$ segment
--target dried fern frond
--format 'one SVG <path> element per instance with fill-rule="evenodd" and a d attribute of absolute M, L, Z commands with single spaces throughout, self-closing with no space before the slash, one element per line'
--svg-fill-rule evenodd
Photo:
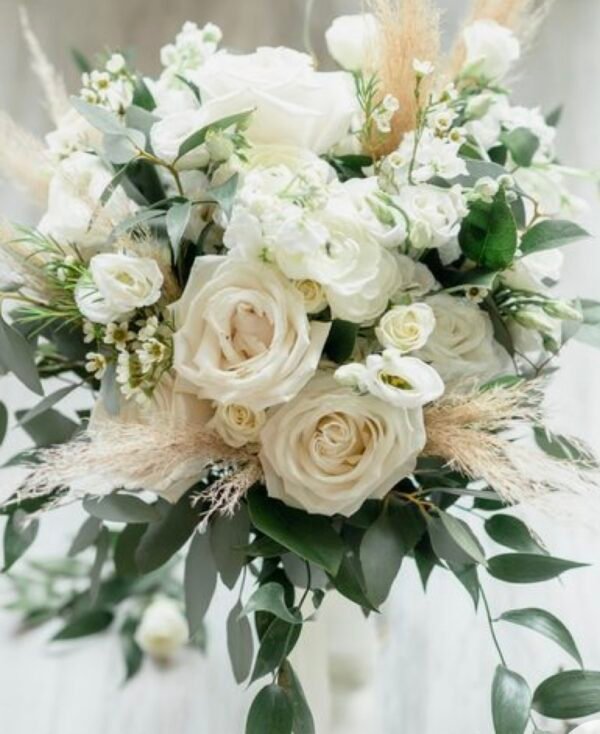
<path fill-rule="evenodd" d="M 378 144 L 370 153 L 378 157 L 397 148 L 404 134 L 415 129 L 417 122 L 418 104 L 415 98 L 416 75 L 413 65 L 414 60 L 428 61 L 437 66 L 440 55 L 440 12 L 431 0 L 369 0 L 369 4 L 378 21 L 380 29 L 380 51 L 378 58 L 379 68 L 378 72 L 381 84 L 381 97 L 390 94 L 399 99 L 400 107 L 392 121 L 392 131 L 386 138 L 383 144 Z M 422 82 L 422 98 L 426 99 L 435 79 L 431 77 Z"/>
<path fill-rule="evenodd" d="M 40 140 L 16 124 L 10 116 L 4 112 L 0 111 L 0 174 L 10 183 L 26 191 L 38 204 L 45 206 L 47 202 L 49 183 L 53 168 L 47 155 L 45 147 Z"/>
<path fill-rule="evenodd" d="M 28 13 L 22 5 L 19 9 L 23 36 L 29 49 L 32 60 L 32 68 L 40 83 L 45 96 L 46 104 L 52 120 L 57 127 L 61 120 L 70 108 L 69 98 L 64 80 L 49 61 L 37 37 L 31 28 Z"/>
<path fill-rule="evenodd" d="M 428 439 L 424 454 L 443 458 L 448 465 L 474 480 L 483 480 L 509 503 L 539 501 L 556 492 L 585 494 L 600 487 L 597 467 L 593 462 L 584 460 L 570 461 L 555 459 L 536 448 L 515 440 L 514 431 L 542 422 L 541 391 L 537 382 L 524 382 L 511 387 L 498 386 L 483 392 L 475 388 L 463 392 L 449 394 L 426 409 L 425 418 Z M 581 456 L 590 455 L 582 447 Z"/>

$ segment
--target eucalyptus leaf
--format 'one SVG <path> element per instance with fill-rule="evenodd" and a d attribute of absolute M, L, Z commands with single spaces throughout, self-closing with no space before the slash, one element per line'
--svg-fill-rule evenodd
<path fill-rule="evenodd" d="M 125 578 L 138 576 L 140 572 L 135 559 L 135 554 L 143 536 L 147 529 L 147 525 L 137 524 L 129 524 L 119 534 L 115 545 L 114 558 L 115 568 L 117 575 Z"/>
<path fill-rule="evenodd" d="M 77 534 L 72 542 L 68 552 L 68 557 L 74 557 L 88 548 L 95 543 L 102 528 L 102 524 L 101 520 L 95 517 L 88 517 L 81 526 Z"/>
<path fill-rule="evenodd" d="M 96 603 L 101 582 L 104 565 L 108 557 L 110 546 L 110 533 L 106 527 L 102 527 L 98 536 L 95 542 L 96 548 L 96 553 L 92 567 L 90 571 L 90 582 L 89 597 L 92 605 Z"/>
<path fill-rule="evenodd" d="M 70 100 L 73 107 L 94 127 L 102 132 L 106 135 L 121 135 L 125 129 L 123 125 L 115 114 L 106 109 L 97 105 L 91 104 L 79 97 L 71 96 Z"/>
<path fill-rule="evenodd" d="M 186 557 L 184 575 L 185 607 L 190 633 L 190 637 L 194 637 L 202 628 L 204 618 L 209 607 L 216 587 L 217 579 L 217 571 L 214 562 L 207 533 L 195 532 Z"/>
<path fill-rule="evenodd" d="M 64 443 L 71 439 L 79 427 L 75 422 L 52 408 L 28 420 L 22 427 L 23 429 L 35 443 L 38 448 L 44 448 L 52 445 Z M 21 422 L 28 411 L 16 411 L 17 420 Z"/>
<path fill-rule="evenodd" d="M 121 394 L 119 385 L 116 378 L 116 364 L 110 361 L 107 365 L 101 381 L 100 393 L 100 397 L 103 406 L 107 413 L 112 416 L 118 415 L 120 411 L 121 399 Z"/>
<path fill-rule="evenodd" d="M 107 609 L 95 609 L 83 613 L 71 619 L 52 639 L 54 641 L 61 641 L 74 639 L 100 633 L 104 631 L 111 625 L 114 618 L 113 612 Z"/>
<path fill-rule="evenodd" d="M 247 616 L 258 611 L 268 612 L 282 620 L 292 624 L 302 624 L 302 619 L 298 613 L 294 613 L 289 609 L 285 602 L 284 589 L 279 583 L 273 582 L 269 582 L 259 587 L 252 595 L 245 605 L 242 613 Z"/>
<path fill-rule="evenodd" d="M 193 133 L 181 143 L 175 163 L 188 153 L 204 143 L 208 134 L 212 130 L 217 131 L 224 130 L 235 125 L 238 126 L 245 124 L 254 110 L 245 111 L 225 117 L 206 126 Z"/>
<path fill-rule="evenodd" d="M 549 718 L 568 720 L 591 715 L 600 712 L 600 672 L 590 671 L 571 670 L 556 674 L 542 682 L 535 691 L 533 697 L 533 708 L 541 714 Z"/>
<path fill-rule="evenodd" d="M 481 545 L 477 538 L 467 523 L 443 511 L 439 511 L 439 516 L 442 523 L 452 538 L 471 559 L 480 564 L 485 565 L 486 561 L 485 554 Z"/>
<path fill-rule="evenodd" d="M 143 652 L 135 640 L 135 635 L 140 621 L 134 617 L 127 617 L 119 629 L 119 636 L 126 670 L 125 681 L 126 682 L 136 675 L 140 669 L 143 661 Z"/>
<path fill-rule="evenodd" d="M 4 403 L 0 402 L 0 445 L 2 444 L 5 438 L 7 433 L 8 423 L 8 411 Z"/>
<path fill-rule="evenodd" d="M 146 139 L 144 134 L 137 130 L 124 130 L 118 134 L 109 134 L 105 135 L 103 143 L 105 155 L 111 163 L 119 165 L 127 164 L 139 155 L 140 150 L 144 150 L 146 143 Z"/>
<path fill-rule="evenodd" d="M 132 494 L 113 493 L 100 498 L 94 497 L 88 497 L 83 500 L 83 507 L 90 515 L 105 521 L 125 523 L 140 523 L 144 524 L 159 520 L 162 515 L 157 505 L 147 503 Z"/>
<path fill-rule="evenodd" d="M 0 310 L 0 364 L 8 371 L 12 373 L 27 387 L 33 392 L 43 396 L 44 392 L 35 363 L 35 348 L 19 331 L 5 321 Z"/>
<path fill-rule="evenodd" d="M 253 650 L 253 637 L 251 627 L 247 618 L 242 615 L 243 609 L 239 600 L 234 606 L 228 616 L 227 623 L 227 646 L 234 676 L 237 683 L 240 684 L 246 680 L 250 674 L 252 668 Z"/>
<path fill-rule="evenodd" d="M 521 252 L 525 255 L 559 247 L 590 237 L 590 234 L 576 223 L 566 220 L 545 220 L 536 224 L 523 235 L 520 246 Z"/>
<path fill-rule="evenodd" d="M 165 212 L 159 208 L 153 209 L 140 209 L 134 214 L 121 221 L 111 232 L 110 239 L 113 240 L 124 234 L 137 226 L 149 223 L 165 216 Z"/>
<path fill-rule="evenodd" d="M 261 640 L 254 667 L 251 680 L 253 682 L 277 670 L 293 649 L 299 638 L 302 625 L 291 624 L 275 617 L 270 623 Z"/>
<path fill-rule="evenodd" d="M 128 128 L 132 128 L 144 134 L 148 139 L 152 128 L 160 119 L 148 109 L 132 103 L 127 109 L 125 115 L 125 122 Z"/>
<path fill-rule="evenodd" d="M 494 677 L 492 689 L 492 711 L 495 734 L 525 734 L 530 713 L 532 696 L 528 684 L 521 676 L 503 666 L 498 666 Z"/>
<path fill-rule="evenodd" d="M 239 174 L 236 173 L 218 187 L 213 187 L 208 189 L 207 194 L 210 198 L 218 204 L 228 219 L 231 215 L 239 180 Z"/>
<path fill-rule="evenodd" d="M 61 388 L 47 396 L 35 406 L 25 412 L 20 419 L 19 424 L 22 427 L 31 420 L 41 415 L 58 403 L 80 386 L 79 384 L 72 384 L 65 387 Z M 2 421 L 0 416 L 0 444 L 2 433 Z"/>
<path fill-rule="evenodd" d="M 472 564 L 475 562 L 471 555 L 464 550 L 461 546 L 452 536 L 440 517 L 433 517 L 428 520 L 427 527 L 432 549 L 436 556 L 441 560 L 462 566 Z"/>
<path fill-rule="evenodd" d="M 248 716 L 245 733 L 250 734 L 291 734 L 294 717 L 292 704 L 288 695 L 284 689 L 274 683 L 262 689 L 257 695 L 251 705 Z"/>
<path fill-rule="evenodd" d="M 22 510 L 17 510 L 9 516 L 4 532 L 4 571 L 8 571 L 33 543 L 37 535 L 39 527 L 39 521 L 36 519 L 31 519 L 27 513 Z"/>
<path fill-rule="evenodd" d="M 587 565 L 553 557 L 548 555 L 542 555 L 527 553 L 502 554 L 488 559 L 488 571 L 494 578 L 511 583 L 533 583 L 545 581 L 556 577 L 569 570 L 583 567 Z"/>
<path fill-rule="evenodd" d="M 182 203 L 174 204 L 168 211 L 166 217 L 166 226 L 173 253 L 173 261 L 177 262 L 179 258 L 180 248 L 181 241 L 189 222 L 192 210 L 192 205 L 190 201 L 186 201 Z"/>
<path fill-rule="evenodd" d="M 332 582 L 336 590 L 341 594 L 364 609 L 373 611 L 377 611 L 376 604 L 368 597 L 365 580 L 362 571 L 360 560 L 357 555 L 348 549 L 345 553 L 341 564 L 336 575 L 331 577 Z"/>

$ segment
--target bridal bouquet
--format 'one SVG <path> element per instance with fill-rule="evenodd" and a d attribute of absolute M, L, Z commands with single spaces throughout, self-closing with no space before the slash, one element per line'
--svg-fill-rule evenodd
<path fill-rule="evenodd" d="M 571 336 L 598 342 L 599 302 L 563 300 L 554 293 L 566 244 L 588 236 L 573 220 L 581 206 L 564 185 L 571 170 L 558 163 L 554 145 L 559 114 L 514 105 L 505 82 L 543 12 L 533 0 L 477 0 L 449 56 L 440 55 L 438 13 L 428 0 L 373 0 L 372 14 L 338 17 L 326 33 L 328 48 L 340 71 L 320 71 L 313 56 L 287 48 L 263 48 L 244 56 L 220 48 L 221 30 L 188 22 L 161 54 L 163 70 L 158 78 L 144 77 L 121 52 L 107 55 L 83 74 L 81 92 L 70 98 L 24 18 L 25 33 L 56 129 L 40 143 L 2 115 L 0 166 L 45 212 L 34 229 L 2 222 L 0 252 L 3 274 L 0 364 L 43 400 L 15 417 L 37 446 L 11 459 L 27 469 L 21 487 L 6 502 L 5 565 L 8 569 L 33 542 L 42 511 L 79 501 L 89 515 L 70 553 L 95 552 L 89 589 L 59 611 L 66 619 L 62 639 L 100 631 L 114 623 L 114 605 L 145 590 L 185 547 L 184 603 L 191 638 L 200 630 L 218 579 L 238 594 L 226 624 L 234 675 L 240 683 L 266 680 L 248 712 L 247 734 L 311 734 L 315 723 L 289 658 L 305 623 L 312 623 L 326 592 L 335 590 L 370 614 L 381 608 L 403 563 L 416 563 L 424 586 L 435 569 L 452 574 L 487 615 L 500 660 L 492 682 L 492 712 L 496 734 L 542 731 L 538 716 L 571 719 L 600 710 L 600 672 L 584 671 L 577 646 L 564 624 L 545 610 L 529 607 L 492 614 L 484 591 L 489 578 L 517 585 L 544 581 L 583 564 L 552 556 L 534 531 L 506 509 L 523 501 L 547 505 L 567 493 L 584 495 L 597 489 L 596 462 L 582 443 L 546 430 L 542 405 L 546 375 Z M 557 642 L 576 664 L 531 687 L 500 650 L 496 627 L 523 625 Z M 80 393 L 80 425 L 55 409 L 72 392 Z"/>

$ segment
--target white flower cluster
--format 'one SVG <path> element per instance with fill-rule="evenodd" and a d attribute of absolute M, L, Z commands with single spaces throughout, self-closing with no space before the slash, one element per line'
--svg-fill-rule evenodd
<path fill-rule="evenodd" d="M 122 54 L 117 53 L 110 56 L 105 65 L 103 70 L 95 70 L 82 74 L 82 84 L 81 97 L 91 104 L 96 104 L 119 114 L 123 114 L 133 101 L 134 91 L 134 85 L 131 75 L 128 71 L 126 61 Z"/>

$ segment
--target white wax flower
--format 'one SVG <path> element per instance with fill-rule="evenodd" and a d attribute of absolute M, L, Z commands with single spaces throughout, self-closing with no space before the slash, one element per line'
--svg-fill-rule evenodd
<path fill-rule="evenodd" d="M 350 388 L 337 385 L 330 377 L 316 378 L 294 400 L 271 413 L 261 435 L 262 448 L 260 456 L 269 495 L 311 513 L 352 515 L 366 500 L 383 498 L 394 485 L 413 471 L 426 439 L 422 410 L 395 407 L 370 395 L 359 395 Z"/>
<path fill-rule="evenodd" d="M 135 634 L 135 640 L 142 650 L 153 657 L 161 660 L 165 660 L 170 658 L 181 649 L 188 639 L 189 633 L 187 622 L 177 602 L 167 597 L 158 597 L 146 608 Z"/>
<path fill-rule="evenodd" d="M 435 177 L 451 180 L 468 173 L 465 160 L 458 155 L 462 142 L 454 142 L 451 138 L 441 137 L 429 128 L 425 128 L 420 137 L 418 145 L 415 152 L 415 133 L 411 132 L 405 135 L 398 149 L 392 153 L 384 160 L 381 178 L 385 181 L 386 177 L 390 176 L 397 191 L 410 180 L 414 183 L 424 183 Z"/>
<path fill-rule="evenodd" d="M 489 81 L 501 81 L 510 70 L 513 64 L 520 56 L 520 45 L 518 40 L 510 29 L 506 28 L 491 20 L 479 20 L 467 27 L 463 34 L 466 50 L 466 58 L 463 73 L 467 75 L 475 75 Z"/>
<path fill-rule="evenodd" d="M 83 316 L 94 323 L 106 324 L 126 318 L 136 309 L 154 304 L 160 298 L 164 277 L 156 261 L 150 258 L 137 257 L 118 253 L 102 253 L 92 257 L 89 268 L 89 274 L 85 274 L 77 285 L 75 291 L 75 301 Z"/>
<path fill-rule="evenodd" d="M 433 311 L 427 303 L 412 303 L 414 304 L 396 306 L 389 310 L 381 319 L 375 331 L 377 337 L 382 347 L 398 349 L 402 354 L 414 351 L 424 346 L 435 327 L 435 317 Z"/>
<path fill-rule="evenodd" d="M 227 444 L 235 448 L 239 448 L 250 443 L 256 443 L 259 439 L 260 432 L 266 421 L 266 411 L 256 411 L 244 405 L 228 403 L 218 403 L 214 415 L 207 427 L 215 431 L 223 440 Z"/>
<path fill-rule="evenodd" d="M 379 25 L 375 16 L 370 13 L 339 16 L 335 18 L 325 34 L 328 51 L 335 61 L 344 69 L 355 72 L 370 72 L 376 67 L 378 53 Z"/>

